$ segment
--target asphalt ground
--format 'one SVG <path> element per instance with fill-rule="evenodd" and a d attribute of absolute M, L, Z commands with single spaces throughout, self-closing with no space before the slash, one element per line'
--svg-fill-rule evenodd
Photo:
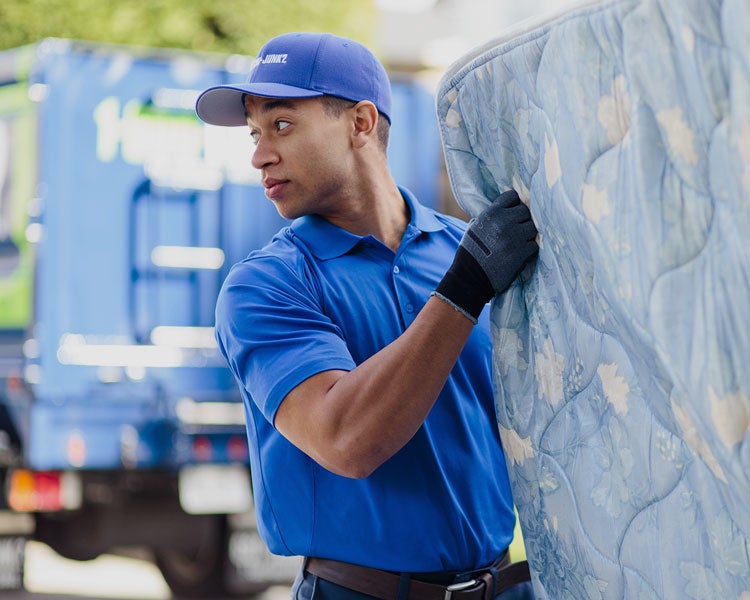
<path fill-rule="evenodd" d="M 24 569 L 24 591 L 0 591 L 1 600 L 107 600 L 111 599 L 128 600 L 170 600 L 174 598 L 156 566 L 144 559 L 109 555 L 103 555 L 92 561 L 81 562 L 64 559 L 44 544 L 31 541 L 26 546 Z M 288 600 L 290 596 L 289 588 L 276 585 L 253 600 Z M 210 600 L 227 600 L 219 597 Z"/>

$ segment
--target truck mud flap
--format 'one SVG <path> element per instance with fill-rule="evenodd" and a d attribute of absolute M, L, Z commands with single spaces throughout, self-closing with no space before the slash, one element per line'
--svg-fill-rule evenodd
<path fill-rule="evenodd" d="M 0 590 L 23 590 L 24 562 L 26 539 L 24 536 L 12 535 L 0 535 Z"/>

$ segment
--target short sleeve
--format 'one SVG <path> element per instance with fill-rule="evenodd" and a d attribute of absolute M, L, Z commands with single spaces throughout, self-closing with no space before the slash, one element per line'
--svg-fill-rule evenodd
<path fill-rule="evenodd" d="M 239 383 L 248 393 L 268 421 L 272 424 L 279 405 L 290 391 L 312 375 L 329 370 L 352 370 L 355 365 L 339 327 L 324 314 L 314 282 L 302 268 L 274 256 L 262 255 L 249 258 L 233 267 L 223 285 L 216 305 L 216 335 L 219 347 Z"/>

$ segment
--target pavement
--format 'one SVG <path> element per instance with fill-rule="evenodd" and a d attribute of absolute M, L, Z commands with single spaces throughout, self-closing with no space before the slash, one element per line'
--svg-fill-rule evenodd
<path fill-rule="evenodd" d="M 47 546 L 38 542 L 29 541 L 26 548 L 24 583 L 26 590 L 18 592 L 0 591 L 1 600 L 106 600 L 110 599 L 131 600 L 169 600 L 173 598 L 167 585 L 156 566 L 146 560 L 112 555 L 103 555 L 91 561 L 82 562 L 63 559 Z M 253 600 L 289 600 L 290 590 L 285 586 L 274 586 Z M 218 598 L 210 600 L 226 600 Z"/>

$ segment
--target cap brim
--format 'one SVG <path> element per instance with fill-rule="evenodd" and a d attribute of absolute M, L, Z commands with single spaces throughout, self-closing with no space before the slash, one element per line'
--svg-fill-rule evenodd
<path fill-rule="evenodd" d="M 243 94 L 274 98 L 301 98 L 322 96 L 322 92 L 314 91 L 282 84 L 256 82 L 217 86 L 209 88 L 200 94 L 196 102 L 196 112 L 200 119 L 209 124 L 223 126 L 243 126 L 247 125 L 245 110 L 242 100 Z"/>

